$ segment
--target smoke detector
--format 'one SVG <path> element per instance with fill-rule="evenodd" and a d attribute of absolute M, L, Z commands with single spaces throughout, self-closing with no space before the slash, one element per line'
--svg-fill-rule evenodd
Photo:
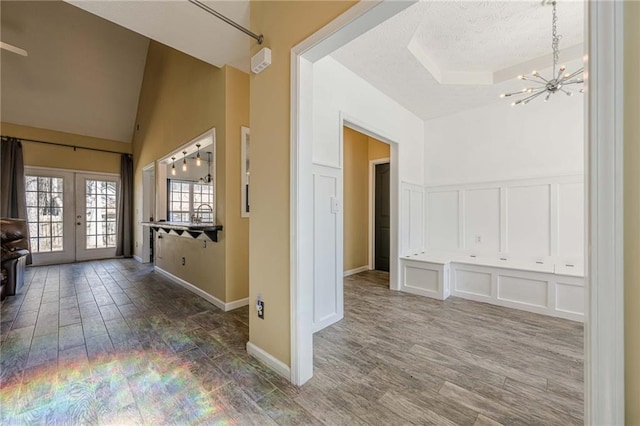
<path fill-rule="evenodd" d="M 255 55 L 251 59 L 251 69 L 254 74 L 258 74 L 268 67 L 271 63 L 271 50 L 268 48 L 263 48 Z"/>

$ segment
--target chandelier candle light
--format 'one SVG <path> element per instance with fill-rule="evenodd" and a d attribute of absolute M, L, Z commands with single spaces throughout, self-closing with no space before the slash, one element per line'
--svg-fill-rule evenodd
<path fill-rule="evenodd" d="M 512 106 L 529 103 L 533 99 L 545 94 L 545 103 L 554 93 L 561 92 L 571 97 L 574 93 L 569 90 L 565 89 L 565 86 L 584 83 L 584 79 L 582 75 L 584 70 L 583 67 L 572 73 L 565 73 L 566 67 L 563 65 L 558 68 L 559 52 L 559 42 L 562 36 L 557 34 L 557 24 L 556 1 L 551 2 L 553 8 L 552 17 L 552 38 L 553 60 L 553 72 L 550 79 L 543 78 L 538 71 L 533 71 L 530 76 L 520 75 L 517 77 L 521 80 L 528 81 L 537 86 L 524 88 L 520 91 L 502 94 L 499 96 L 502 98 L 520 95 L 525 96 L 513 102 Z M 579 91 L 583 94 L 584 90 L 582 87 Z"/>

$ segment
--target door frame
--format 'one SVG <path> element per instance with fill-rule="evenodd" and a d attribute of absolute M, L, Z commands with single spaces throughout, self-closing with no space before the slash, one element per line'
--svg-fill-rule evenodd
<path fill-rule="evenodd" d="M 142 179 L 143 183 L 141 216 L 142 222 L 146 222 L 152 217 L 156 220 L 155 214 L 156 210 L 156 162 L 154 161 L 143 167 L 142 174 Z M 149 226 L 141 226 L 142 237 L 140 253 L 140 256 L 134 255 L 134 258 L 141 263 L 151 263 L 151 239 L 153 235 Z"/>
<path fill-rule="evenodd" d="M 65 207 L 69 205 L 73 206 L 73 221 L 70 221 L 71 228 L 73 229 L 73 238 L 69 237 L 74 243 L 73 260 L 64 260 L 60 262 L 43 262 L 33 266 L 41 266 L 55 264 L 71 263 L 83 260 L 77 260 L 77 241 L 76 222 L 75 218 L 77 210 L 76 193 L 76 175 L 80 174 L 96 176 L 96 177 L 100 176 L 116 178 L 119 183 L 120 177 L 119 173 L 99 172 L 75 169 L 69 169 L 49 167 L 37 166 L 33 166 L 25 164 L 25 177 L 31 169 L 33 171 L 37 174 L 40 173 L 44 174 L 49 172 L 54 173 L 50 176 L 66 176 L 70 177 L 70 181 L 73 188 L 73 198 L 70 203 L 65 203 Z M 67 227 L 66 222 L 64 227 Z"/>
<path fill-rule="evenodd" d="M 24 169 L 25 179 L 27 175 L 48 177 L 63 178 L 64 182 L 63 219 L 63 251 L 59 252 L 55 252 L 33 253 L 33 266 L 41 266 L 55 264 L 70 263 L 75 261 L 76 255 L 75 247 L 76 243 L 75 221 L 76 211 L 75 182 L 75 173 L 68 170 L 29 166 L 25 165 Z M 68 248 L 64 249 L 69 245 L 73 246 L 73 252 L 69 253 Z M 71 193 L 71 201 L 66 199 Z"/>
<path fill-rule="evenodd" d="M 368 230 L 369 234 L 368 257 L 368 263 L 369 270 L 375 269 L 375 192 L 376 188 L 375 181 L 375 165 L 391 163 L 390 157 L 372 160 L 369 160 L 369 204 L 368 208 L 369 220 L 369 228 Z"/>
<path fill-rule="evenodd" d="M 74 231 L 76 240 L 75 247 L 75 261 L 84 261 L 116 258 L 117 247 L 88 249 L 86 248 L 86 205 L 83 205 L 77 200 L 82 199 L 82 194 L 86 195 L 86 190 L 77 191 L 81 186 L 80 181 L 86 182 L 86 180 L 98 180 L 103 177 L 107 180 L 116 181 L 116 218 L 118 215 L 118 209 L 119 199 L 121 195 L 119 192 L 120 184 L 120 175 L 107 173 L 81 172 L 74 172 L 74 196 L 76 199 L 75 210 L 76 218 L 74 218 Z M 117 237 L 117 218 L 116 220 L 116 239 Z M 84 229 L 82 232 L 77 229 L 80 227 Z M 85 241 L 83 242 L 80 236 L 84 236 Z M 82 220 L 81 224 L 76 223 L 78 220 Z M 76 217 L 82 215 L 82 219 Z M 84 214 L 78 215 L 80 211 Z"/>
<path fill-rule="evenodd" d="M 622 163 L 623 141 L 623 78 L 624 2 L 585 1 L 586 70 L 585 153 L 586 231 L 585 258 L 587 267 L 585 281 L 587 287 L 585 333 L 585 424 L 624 424 L 624 333 L 623 291 L 624 287 L 623 252 L 623 174 Z M 310 156 L 313 96 L 313 63 L 409 5 L 390 1 L 361 1 L 331 22 L 291 49 L 291 83 L 290 228 L 290 311 L 291 351 L 290 380 L 300 386 L 313 376 L 313 341 L 309 328 L 309 314 L 304 310 L 312 306 L 313 299 L 307 294 L 304 280 L 313 264 L 299 254 L 309 236 L 307 212 L 302 191 L 308 182 L 301 170 Z"/>

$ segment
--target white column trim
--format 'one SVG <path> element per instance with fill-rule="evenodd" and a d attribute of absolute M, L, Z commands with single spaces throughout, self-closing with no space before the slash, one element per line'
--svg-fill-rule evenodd
<path fill-rule="evenodd" d="M 587 285 L 585 337 L 585 425 L 621 425 L 625 423 L 624 410 L 624 326 L 623 297 L 624 285 L 623 262 L 623 87 L 623 1 L 590 1 L 586 4 L 587 46 L 588 50 L 585 87 L 588 98 L 586 115 L 587 153 L 586 163 L 587 177 L 586 193 L 587 207 Z"/>

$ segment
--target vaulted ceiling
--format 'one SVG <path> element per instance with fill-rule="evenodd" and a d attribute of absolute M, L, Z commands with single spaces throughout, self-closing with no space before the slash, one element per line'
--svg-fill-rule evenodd
<path fill-rule="evenodd" d="M 29 56 L 25 57 L 1 50 L 1 121 L 125 142 L 131 142 L 149 39 L 85 12 L 71 5 L 57 1 L 30 2 L 26 1 L 1 1 L 1 37 L 2 41 L 27 50 Z"/>
<path fill-rule="evenodd" d="M 250 56 L 250 38 L 185 0 L 161 1 L 1 1 L 1 25 L 0 40 L 29 51 L 27 57 L 1 50 L 1 120 L 7 122 L 131 143 L 149 40 L 153 39 L 218 67 L 230 65 L 248 72 Z M 249 0 L 227 1 L 207 1 L 206 4 L 246 27 L 249 23 Z"/>
<path fill-rule="evenodd" d="M 335 59 L 420 117 L 426 120 L 494 102 L 500 102 L 498 95 L 503 92 L 519 90 L 525 86 L 515 76 L 536 70 L 545 71 L 552 64 L 551 45 L 551 29 L 552 7 L 537 0 L 509 1 L 472 0 L 468 1 L 421 1 L 357 38 L 332 54 Z M 560 59 L 571 70 L 581 67 L 583 52 L 583 1 L 558 1 L 558 33 L 562 35 Z"/>

